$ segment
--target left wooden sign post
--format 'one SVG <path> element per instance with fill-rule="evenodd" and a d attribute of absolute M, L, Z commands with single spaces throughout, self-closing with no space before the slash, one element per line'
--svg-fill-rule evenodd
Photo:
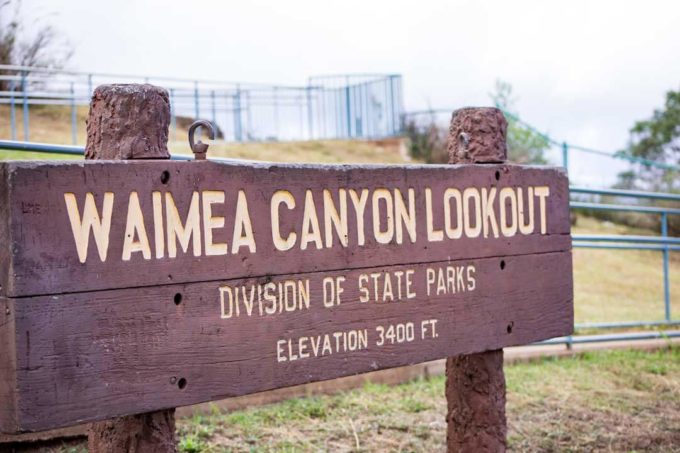
<path fill-rule="evenodd" d="M 87 126 L 87 140 L 85 158 L 91 160 L 164 159 L 170 159 L 170 154 L 167 147 L 170 118 L 170 107 L 169 96 L 166 90 L 147 84 L 142 85 L 106 85 L 98 87 L 94 92 L 90 107 Z M 88 449 L 89 453 L 122 452 L 145 452 L 157 453 L 176 452 L 174 408 L 170 408 L 141 414 L 129 415 L 92 423 L 88 437 Z"/>
<path fill-rule="evenodd" d="M 153 86 L 103 86 L 96 90 L 89 117 L 87 157 L 97 162 L 10 162 L 0 164 L 0 345 L 0 432 L 37 431 L 91 421 L 90 452 L 174 452 L 174 407 L 448 357 L 474 354 L 569 334 L 574 326 L 568 179 L 561 169 L 509 165 L 498 161 L 486 165 L 398 166 L 306 165 L 169 161 L 166 145 L 169 114 L 167 93 Z M 461 122 L 464 153 L 487 146 L 473 115 Z M 494 110 L 500 141 L 493 142 L 505 153 L 505 120 Z"/>

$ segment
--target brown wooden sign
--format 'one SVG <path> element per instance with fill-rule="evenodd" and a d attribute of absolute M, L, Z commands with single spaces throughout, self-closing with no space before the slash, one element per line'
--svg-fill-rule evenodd
<path fill-rule="evenodd" d="M 145 412 L 457 355 L 502 348 L 571 333 L 573 321 L 570 229 L 567 178 L 561 170 L 507 165 L 467 166 L 329 166 L 150 161 L 67 163 L 5 163 L 0 165 L 0 345 L 0 430 L 7 432 L 45 429 L 120 415 Z"/>

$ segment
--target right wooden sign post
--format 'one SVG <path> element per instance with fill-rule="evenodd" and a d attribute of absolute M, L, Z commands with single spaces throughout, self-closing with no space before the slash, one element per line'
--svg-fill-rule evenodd
<path fill-rule="evenodd" d="M 175 452 L 173 408 L 181 406 L 443 358 L 447 358 L 448 450 L 452 452 L 498 452 L 506 449 L 505 388 L 502 348 L 570 334 L 573 328 L 573 296 L 568 179 L 561 169 L 506 164 L 506 120 L 495 108 L 468 108 L 454 112 L 448 144 L 451 165 L 297 165 L 268 163 L 167 160 L 169 109 L 167 91 L 147 85 L 112 85 L 95 90 L 88 127 L 88 161 L 2 162 L 0 171 L 0 433 L 22 433 L 93 422 L 89 448 L 94 452 Z"/>
<path fill-rule="evenodd" d="M 505 411 L 506 391 L 503 364 L 503 349 L 493 350 L 447 358 L 446 369 L 447 427 L 447 451 L 452 452 L 504 452 L 507 444 L 507 427 Z M 450 126 L 447 146 L 450 164 L 498 164 L 507 162 L 507 123 L 501 111 L 494 108 L 465 108 L 454 112 Z M 514 326 L 511 322 L 506 328 L 510 334 Z M 571 275 L 571 270 L 564 269 Z"/>

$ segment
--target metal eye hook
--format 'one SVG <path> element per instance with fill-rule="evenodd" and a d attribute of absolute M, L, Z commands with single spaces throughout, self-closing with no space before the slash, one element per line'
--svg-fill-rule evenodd
<path fill-rule="evenodd" d="M 209 144 L 204 143 L 200 140 L 196 143 L 194 143 L 194 138 L 195 130 L 199 127 L 205 127 L 208 131 L 208 135 L 211 140 L 215 140 L 215 129 L 212 123 L 206 120 L 197 120 L 190 125 L 188 132 L 188 136 L 190 147 L 195 156 L 195 160 L 205 160 Z"/>

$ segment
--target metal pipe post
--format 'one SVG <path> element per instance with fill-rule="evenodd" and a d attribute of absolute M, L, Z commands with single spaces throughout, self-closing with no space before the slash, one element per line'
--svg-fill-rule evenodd
<path fill-rule="evenodd" d="M 395 135 L 397 130 L 396 125 L 395 111 L 394 86 L 394 76 L 390 75 L 389 78 L 389 87 L 390 103 L 391 119 L 390 136 Z"/>
<path fill-rule="evenodd" d="M 194 94 L 195 114 L 195 118 L 197 121 L 200 117 L 199 95 L 199 92 L 198 81 L 194 81 Z"/>
<path fill-rule="evenodd" d="M 174 106 L 175 100 L 174 89 L 170 87 L 169 92 L 170 111 L 171 117 L 171 125 L 173 141 L 177 141 L 176 132 L 176 117 L 175 104 Z"/>
<path fill-rule="evenodd" d="M 216 114 L 215 95 L 215 91 L 211 89 L 211 111 L 212 121 L 213 127 L 216 127 Z"/>
<path fill-rule="evenodd" d="M 246 141 L 251 140 L 251 134 L 253 130 L 253 123 L 251 113 L 251 108 L 250 91 L 246 89 L 245 94 L 245 100 L 246 122 Z"/>
<path fill-rule="evenodd" d="M 313 128 L 313 119 L 311 90 L 311 86 L 308 85 L 306 88 L 307 111 L 308 121 L 308 139 L 314 139 Z"/>
<path fill-rule="evenodd" d="M 346 115 L 346 131 L 347 135 L 346 138 L 352 138 L 351 117 L 350 96 L 350 92 L 349 81 L 347 81 L 347 85 L 345 87 L 345 93 Z"/>
<path fill-rule="evenodd" d="M 335 101 L 336 121 L 336 129 L 335 138 L 341 138 L 343 129 L 344 131 L 344 125 L 342 103 L 342 97 L 341 88 L 336 89 L 336 95 L 334 101 Z"/>
<path fill-rule="evenodd" d="M 15 84 L 14 80 L 10 80 L 10 114 L 11 136 L 11 140 L 16 140 L 16 116 L 15 99 L 14 94 Z"/>
<path fill-rule="evenodd" d="M 303 96 L 299 94 L 295 94 L 295 102 L 298 108 L 299 117 L 298 122 L 299 127 L 298 140 L 304 140 L 305 123 L 304 116 L 304 106 L 305 100 Z"/>
<path fill-rule="evenodd" d="M 568 174 L 569 162 L 569 155 L 568 157 L 569 152 L 569 148 L 567 143 L 563 141 L 562 148 L 562 154 L 563 166 L 567 172 Z"/>
<path fill-rule="evenodd" d="M 279 117 L 278 94 L 278 87 L 274 85 L 273 89 L 274 117 L 274 133 L 276 140 L 279 140 Z"/>
<path fill-rule="evenodd" d="M 385 124 L 385 128 L 381 136 L 382 137 L 389 136 L 390 134 L 389 132 L 391 120 L 390 115 L 390 109 L 388 105 L 390 99 L 389 94 L 389 86 L 383 79 L 382 83 L 383 87 L 384 102 L 383 107 L 384 105 Z"/>
<path fill-rule="evenodd" d="M 71 82 L 70 85 L 71 107 L 71 123 L 72 143 L 73 145 L 77 144 L 77 133 L 76 110 L 75 93 L 74 86 L 74 82 Z"/>
<path fill-rule="evenodd" d="M 225 115 L 225 120 L 224 139 L 226 143 L 227 139 L 227 133 L 228 133 L 227 129 L 229 125 L 234 113 L 233 108 L 233 98 L 226 89 L 224 93 Z M 233 136 L 235 134 L 232 134 L 232 138 Z"/>
<path fill-rule="evenodd" d="M 368 92 L 369 82 L 367 82 L 362 85 L 361 93 L 362 105 L 363 116 L 362 114 L 362 129 L 364 134 L 364 138 L 370 138 L 369 127 L 369 118 L 370 114 L 369 111 L 368 96 Z"/>
<path fill-rule="evenodd" d="M 241 108 L 241 95 L 240 86 L 237 86 L 236 94 L 235 92 L 234 97 L 234 129 L 235 139 L 238 143 L 242 141 Z"/>
<path fill-rule="evenodd" d="M 21 80 L 21 84 L 23 96 L 23 108 L 22 106 L 23 114 L 23 123 L 24 137 L 24 141 L 29 141 L 29 112 L 26 77 L 27 76 L 26 72 L 22 72 Z"/>
<path fill-rule="evenodd" d="M 669 270 L 669 249 L 668 244 L 665 244 L 663 251 L 663 269 L 664 291 L 664 301 L 665 321 L 671 321 L 670 293 Z M 665 240 L 668 236 L 668 224 L 667 213 L 663 212 L 661 216 L 661 234 Z"/>

